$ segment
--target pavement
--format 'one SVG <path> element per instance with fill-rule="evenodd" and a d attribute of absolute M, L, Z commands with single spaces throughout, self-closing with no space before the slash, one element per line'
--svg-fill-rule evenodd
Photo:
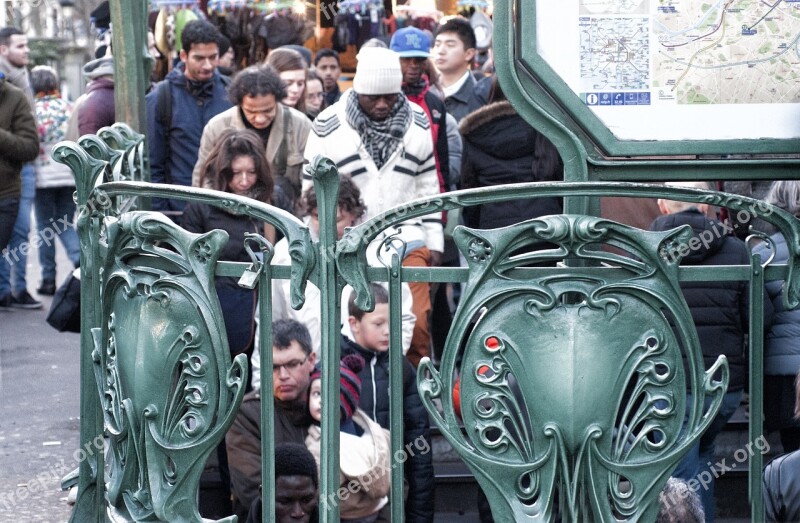
<path fill-rule="evenodd" d="M 66 501 L 67 493 L 60 489 L 61 478 L 78 466 L 75 456 L 79 440 L 79 334 L 58 333 L 44 321 L 52 299 L 35 294 L 40 280 L 37 254 L 29 254 L 27 282 L 30 294 L 44 303 L 44 309 L 0 311 L 0 522 L 35 523 L 66 522 L 72 510 Z M 65 279 L 71 266 L 58 245 L 58 281 Z"/>

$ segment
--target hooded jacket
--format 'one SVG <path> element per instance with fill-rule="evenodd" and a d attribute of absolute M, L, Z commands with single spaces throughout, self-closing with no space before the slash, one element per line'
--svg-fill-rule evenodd
<path fill-rule="evenodd" d="M 714 282 L 682 282 L 681 287 L 697 331 L 704 359 L 705 368 L 709 368 L 721 354 L 727 357 L 730 370 L 729 392 L 742 390 L 746 382 L 748 365 L 746 338 L 749 320 L 749 294 L 747 281 L 718 281 Z M 695 208 L 690 208 L 684 211 L 659 217 L 651 225 L 650 230 L 665 231 L 689 224 L 699 241 L 689 242 L 690 252 L 681 261 L 681 266 L 750 265 L 750 256 L 745 243 L 734 237 L 725 235 L 725 228 L 718 222 L 710 220 Z M 772 321 L 773 308 L 766 293 L 763 307 L 764 323 L 767 327 Z"/>
<path fill-rule="evenodd" d="M 83 69 L 83 74 L 89 80 L 86 93 L 76 104 L 78 116 L 78 124 L 79 136 L 87 134 L 95 134 L 103 127 L 113 125 L 115 120 L 114 83 L 114 63 L 112 57 L 104 57 L 88 62 Z"/>
<path fill-rule="evenodd" d="M 146 96 L 147 126 L 151 173 L 151 181 L 155 183 L 171 183 L 191 187 L 193 170 L 197 161 L 203 129 L 214 116 L 232 107 L 227 95 L 225 82 L 217 71 L 206 85 L 206 97 L 197 97 L 189 91 L 188 80 L 183 71 L 183 65 L 174 69 Z M 162 116 L 158 114 L 158 106 L 160 87 L 165 81 L 171 99 L 171 115 L 166 115 L 172 125 L 166 130 L 162 124 Z M 182 210 L 186 203 L 176 200 L 153 199 L 153 208 L 157 210 Z"/>
<path fill-rule="evenodd" d="M 39 152 L 39 140 L 36 126 L 31 108 L 25 95 L 21 90 L 6 82 L 4 75 L 0 74 L 0 199 L 13 198 L 19 198 L 21 189 L 21 171 L 23 163 L 34 160 Z"/>
<path fill-rule="evenodd" d="M 428 413 L 421 401 L 417 389 L 415 373 L 410 363 L 403 357 L 403 436 L 404 448 L 408 449 L 405 464 L 405 475 L 409 488 L 406 506 L 406 522 L 411 523 L 433 521 L 434 502 L 434 476 Z M 390 409 L 389 382 L 389 352 L 371 352 L 343 335 L 341 349 L 342 356 L 355 353 L 364 358 L 366 364 L 359 374 L 362 384 L 359 408 L 385 429 L 390 430 L 389 413 Z"/>
<path fill-rule="evenodd" d="M 311 128 L 311 123 L 303 113 L 279 103 L 276 106 L 276 115 L 272 123 L 268 141 L 266 145 L 265 153 L 272 169 L 272 175 L 276 184 L 282 188 L 288 198 L 294 202 L 299 196 L 304 159 L 303 155 Z M 239 106 L 234 106 L 211 119 L 202 131 L 197 159 L 192 174 L 192 186 L 199 186 L 202 166 L 221 135 L 230 129 L 245 129 L 246 125 Z"/>
<path fill-rule="evenodd" d="M 783 280 L 768 281 L 765 286 L 774 309 L 774 316 L 772 324 L 764 339 L 764 371 L 766 375 L 775 376 L 794 376 L 800 368 L 800 309 L 788 310 L 784 308 L 782 300 Z M 775 255 L 770 265 L 784 264 L 788 262 L 789 256 L 786 240 L 781 233 L 777 233 L 770 237 L 775 245 Z M 760 244 L 753 252 L 760 254 L 763 261 L 767 260 L 770 254 L 765 244 Z"/>
<path fill-rule="evenodd" d="M 563 180 L 563 165 L 557 151 L 551 142 L 525 122 L 508 101 L 502 101 L 485 106 L 464 118 L 460 124 L 463 143 L 461 162 L 461 188 L 489 187 L 504 184 Z M 477 228 L 492 228 L 506 226 L 535 217 L 562 213 L 562 203 L 560 198 L 540 198 L 499 202 L 464 208 L 462 212 L 466 225 Z"/>

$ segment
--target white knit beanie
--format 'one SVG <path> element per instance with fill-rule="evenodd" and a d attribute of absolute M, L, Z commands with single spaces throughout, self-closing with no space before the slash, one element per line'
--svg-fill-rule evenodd
<path fill-rule="evenodd" d="M 402 75 L 399 56 L 396 52 L 384 48 L 367 47 L 361 49 L 357 56 L 357 63 L 356 72 L 353 82 L 353 89 L 357 94 L 372 95 L 380 95 L 401 93 Z"/>

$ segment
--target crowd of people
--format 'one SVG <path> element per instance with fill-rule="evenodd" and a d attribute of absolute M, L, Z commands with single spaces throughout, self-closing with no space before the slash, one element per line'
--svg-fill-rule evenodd
<path fill-rule="evenodd" d="M 339 54 L 330 48 L 312 52 L 294 44 L 271 50 L 264 63 L 237 70 L 233 62 L 221 62 L 231 45 L 213 24 L 200 19 L 185 24 L 180 35 L 179 60 L 163 80 L 152 84 L 146 97 L 148 158 L 153 182 L 210 188 L 274 205 L 305 220 L 316 239 L 319 227 L 315 189 L 302 167 L 319 154 L 333 160 L 341 177 L 337 214 L 337 232 L 409 202 L 456 189 L 563 179 L 563 163 L 553 144 L 518 115 L 495 78 L 475 70 L 476 34 L 467 19 L 451 18 L 430 32 L 410 26 L 396 31 L 389 42 L 370 40 L 361 47 L 351 88 L 342 90 Z M 11 27 L 0 29 L 0 246 L 0 309 L 43 307 L 28 291 L 25 270 L 31 213 L 35 209 L 42 277 L 37 293 L 51 296 L 56 290 L 55 238 L 62 243 L 69 259 L 77 267 L 81 250 L 73 224 L 75 183 L 70 170 L 49 157 L 54 143 L 96 132 L 114 121 L 114 49 L 83 66 L 87 92 L 73 103 L 60 97 L 57 71 L 44 65 L 28 70 L 27 36 Z M 356 307 L 349 288 L 343 294 L 340 418 L 342 486 L 368 476 L 372 480 L 340 506 L 342 520 L 367 523 L 389 520 L 389 312 L 386 286 L 374 284 L 375 310 L 367 313 Z M 276 457 L 276 504 L 279 517 L 309 521 L 328 500 L 311 499 L 318 488 L 321 357 L 319 290 L 309 283 L 303 310 L 289 308 L 287 282 L 273 282 L 272 371 Z M 250 356 L 252 380 L 239 412 L 218 453 L 232 501 L 231 511 L 243 521 L 261 521 L 261 390 L 256 318 L 257 296 L 231 278 L 218 278 L 216 288 L 222 307 L 230 353 Z M 724 353 L 731 365 L 731 384 L 713 425 L 679 466 L 674 476 L 690 481 L 713 458 L 714 439 L 740 403 L 745 384 L 749 294 L 743 282 L 684 283 L 683 290 L 696 325 L 707 366 Z M 431 522 L 434 515 L 434 482 L 428 417 L 417 392 L 414 370 L 422 358 L 433 355 L 430 316 L 435 305 L 428 282 L 403 283 L 403 443 L 409 454 L 404 466 L 407 522 Z M 779 430 L 786 451 L 800 448 L 800 427 L 794 417 L 794 376 L 800 367 L 797 312 L 782 310 L 779 282 L 772 282 L 764 302 L 767 366 L 767 428 Z M 246 233 L 260 233 L 275 244 L 275 263 L 290 263 L 288 244 L 273 227 L 230 210 L 174 199 L 153 199 L 153 205 L 192 233 L 224 228 L 231 238 L 220 259 L 230 261 L 250 261 L 242 245 Z M 443 215 L 429 215 L 383 232 L 402 241 L 403 267 L 431 267 L 447 263 Z M 493 228 L 563 211 L 560 198 L 544 198 L 482 205 L 465 210 L 462 223 L 477 228 Z M 704 205 L 658 201 L 663 216 L 652 221 L 653 231 L 689 224 L 697 235 L 721 227 Z M 715 232 L 716 241 L 682 260 L 685 265 L 749 264 L 748 250 L 740 239 Z M 775 182 L 766 200 L 800 217 L 800 183 Z M 713 488 L 704 490 L 690 511 L 713 522 Z M 785 239 L 774 236 L 778 263 L 788 257 Z M 367 254 L 375 263 L 378 250 L 371 248 Z"/>

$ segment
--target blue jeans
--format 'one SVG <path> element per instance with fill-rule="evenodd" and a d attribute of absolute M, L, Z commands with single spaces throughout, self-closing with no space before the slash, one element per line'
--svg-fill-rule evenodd
<path fill-rule="evenodd" d="M 726 393 L 723 398 L 718 413 L 698 442 L 692 446 L 688 453 L 678 465 L 672 476 L 688 481 L 699 478 L 700 474 L 710 470 L 715 464 L 715 438 L 719 434 L 738 407 L 744 391 L 740 390 Z M 714 476 L 712 472 L 710 483 L 698 485 L 698 493 L 702 502 L 706 518 L 706 522 L 713 523 L 715 514 L 714 505 Z M 692 396 L 687 394 L 687 407 L 691 404 Z M 709 407 L 711 400 L 707 398 L 704 409 Z M 688 420 L 688 409 L 684 424 Z"/>
<path fill-rule="evenodd" d="M 80 246 L 78 237 L 73 224 L 76 207 L 72 197 L 76 187 L 64 186 L 66 187 L 38 188 L 35 197 L 35 211 L 38 233 L 41 240 L 38 247 L 39 261 L 41 268 L 41 276 L 43 281 L 56 281 L 56 264 L 55 260 L 56 250 L 55 242 L 57 237 L 64 247 L 70 261 L 76 266 L 80 260 Z"/>
<path fill-rule="evenodd" d="M 19 204 L 19 209 L 6 254 L 0 258 L 0 297 L 4 296 L 11 292 L 13 282 L 13 292 L 16 296 L 27 290 L 26 273 L 27 253 L 31 246 L 28 240 L 31 224 L 31 213 L 36 191 L 35 182 L 35 171 L 33 165 L 29 163 L 24 165 L 21 172 L 22 188 Z M 12 283 L 12 268 L 14 277 Z"/>

